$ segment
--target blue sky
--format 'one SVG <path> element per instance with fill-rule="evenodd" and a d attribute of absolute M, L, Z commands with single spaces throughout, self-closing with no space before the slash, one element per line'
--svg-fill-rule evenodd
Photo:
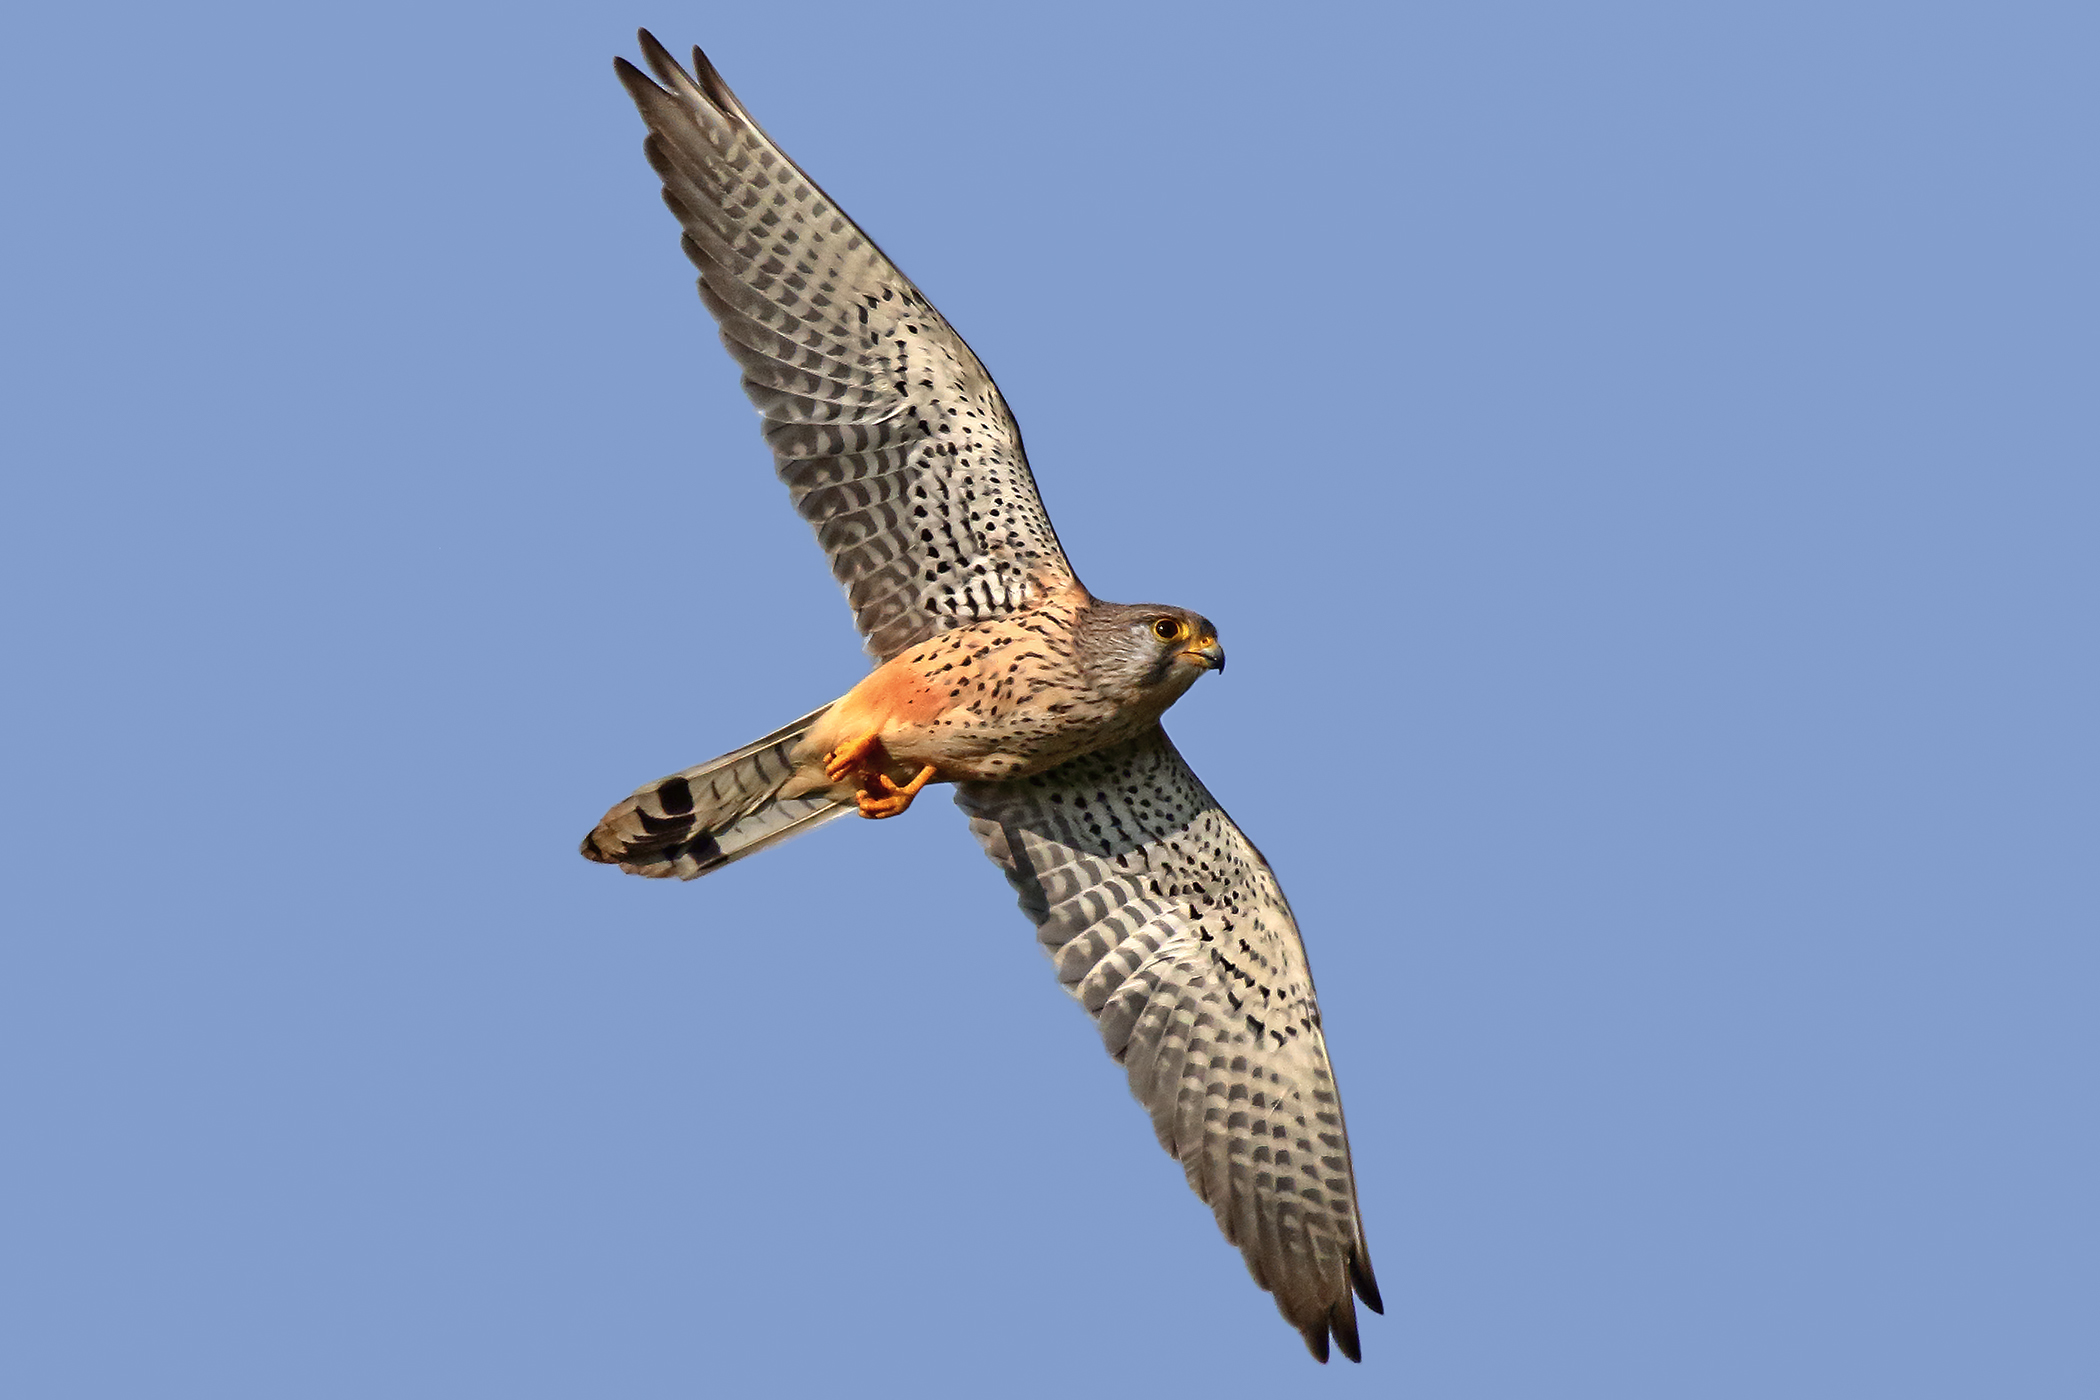
<path fill-rule="evenodd" d="M 6 395 L 5 977 L 0 977 L 0 1386 L 36 1397 L 1274 1394 L 1277 1386 L 1443 1397 L 2091 1396 L 2096 1241 L 2096 529 L 2095 16 L 2088 6 L 1838 4 L 801 6 L 52 7 L 9 20 Z M 1276 865 L 1305 929 L 1347 1106 L 1386 1318 L 1365 1318 L 1365 1365 L 1317 1370 L 1183 1185 L 950 804 L 834 827 L 688 887 L 627 880 L 575 857 L 581 833 L 632 785 L 726 750 L 846 689 L 865 665 L 821 558 L 786 502 L 683 262 L 610 62 L 638 25 L 707 49 L 756 115 L 934 299 L 1000 378 L 1068 551 L 1101 596 L 1185 603 L 1217 620 L 1234 662 L 1169 716 L 1176 742 Z"/>

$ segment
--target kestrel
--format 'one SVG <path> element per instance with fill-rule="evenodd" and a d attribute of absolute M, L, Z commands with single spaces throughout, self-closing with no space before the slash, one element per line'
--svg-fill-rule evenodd
<path fill-rule="evenodd" d="M 812 523 L 878 665 L 843 697 L 732 753 L 646 785 L 609 811 L 581 845 L 584 856 L 643 876 L 692 879 L 850 811 L 875 819 L 899 815 L 929 783 L 953 783 L 972 830 L 1011 882 L 1066 988 L 1088 1009 L 1166 1149 L 1316 1358 L 1360 1356 L 1353 1294 L 1382 1312 L 1359 1212 L 1342 1110 L 1299 931 L 1269 865 L 1188 768 L 1160 726 L 1162 712 L 1225 657 L 1209 620 L 1178 607 L 1096 600 L 1073 573 L 1039 499 L 1013 418 L 984 366 L 926 298 L 758 126 L 698 48 L 690 74 L 645 30 L 639 41 L 661 87 L 623 59 L 615 67 L 649 129 L 644 148 L 699 274 L 699 296 L 718 323 L 798 511 Z"/>

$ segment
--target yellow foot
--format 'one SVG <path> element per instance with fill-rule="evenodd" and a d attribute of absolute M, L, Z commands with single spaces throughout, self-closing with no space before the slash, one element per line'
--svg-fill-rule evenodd
<path fill-rule="evenodd" d="M 828 780 L 838 782 L 850 775 L 879 743 L 879 731 L 872 731 L 842 746 L 827 757 L 825 763 L 825 772 Z"/>
<path fill-rule="evenodd" d="M 875 774 L 876 781 L 887 791 L 887 796 L 876 796 L 864 789 L 857 797 L 860 814 L 865 818 L 880 819 L 895 816 L 907 810 L 915 797 L 935 775 L 935 766 L 927 763 L 909 783 L 900 786 L 886 774 Z"/>

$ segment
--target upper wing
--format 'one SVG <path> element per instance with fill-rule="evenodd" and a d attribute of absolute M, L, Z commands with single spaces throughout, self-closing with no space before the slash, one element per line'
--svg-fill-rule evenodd
<path fill-rule="evenodd" d="M 1191 1187 L 1211 1205 L 1221 1228 L 1320 1360 L 1327 1359 L 1329 1331 L 1350 1360 L 1360 1356 L 1351 1286 L 1375 1312 L 1382 1309 L 1359 1216 L 1345 1125 L 1302 944 L 1292 914 L 1266 862 L 1190 771 L 1161 729 L 1024 780 L 958 785 L 957 798 L 989 855 L 1005 869 L 1065 984 L 1097 1019 L 1107 1050 L 1127 1067 L 1133 1093 L 1149 1110 L 1162 1145 L 1181 1161 Z"/>
<path fill-rule="evenodd" d="M 873 653 L 886 658 L 950 627 L 1027 609 L 1073 578 L 1028 470 L 1018 429 L 988 372 L 924 296 L 755 123 L 697 47 L 691 76 L 644 30 L 642 49 L 662 89 L 623 59 L 615 67 L 650 129 L 644 151 L 664 182 L 664 199 L 685 229 L 683 247 L 700 272 L 699 292 L 744 372 L 744 388 L 765 417 L 764 433 L 800 513 L 813 524 Z"/>

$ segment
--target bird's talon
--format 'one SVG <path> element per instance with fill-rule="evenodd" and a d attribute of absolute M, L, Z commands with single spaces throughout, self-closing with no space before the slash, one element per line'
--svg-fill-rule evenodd
<path fill-rule="evenodd" d="M 935 775 L 935 766 L 927 763 L 909 783 L 900 785 L 886 773 L 876 773 L 873 778 L 889 795 L 877 797 L 865 789 L 857 795 L 857 802 L 861 816 L 872 819 L 882 819 L 900 814 L 909 808 L 916 796 Z"/>
<path fill-rule="evenodd" d="M 838 748 L 825 758 L 825 771 L 827 779 L 833 782 L 840 782 L 852 773 L 878 742 L 878 733 L 872 731 Z"/>

